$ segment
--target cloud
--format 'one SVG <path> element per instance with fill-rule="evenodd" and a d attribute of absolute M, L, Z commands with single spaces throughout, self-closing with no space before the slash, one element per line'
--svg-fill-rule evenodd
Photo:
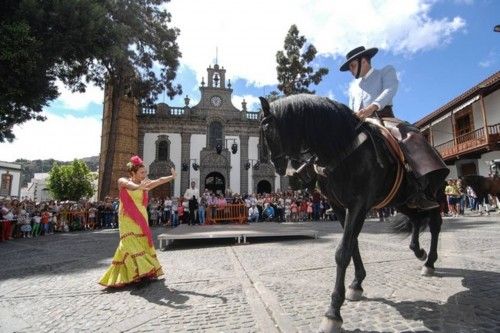
<path fill-rule="evenodd" d="M 231 66 L 227 77 L 232 79 L 243 78 L 258 86 L 276 83 L 276 68 L 275 53 L 282 48 L 285 36 L 290 26 L 296 24 L 301 34 L 317 47 L 318 55 L 342 57 L 352 48 L 359 45 L 376 46 L 394 53 L 408 55 L 440 47 L 450 42 L 455 34 L 464 29 L 466 24 L 464 19 L 460 17 L 447 18 L 433 18 L 430 11 L 436 0 L 360 0 L 354 1 L 332 0 L 288 0 L 284 9 L 284 2 L 256 0 L 252 1 L 231 0 L 198 1 L 190 0 L 169 2 L 166 9 L 172 13 L 172 25 L 182 30 L 178 41 L 183 54 L 181 62 L 197 71 L 199 83 L 207 66 L 214 63 L 217 55 L 219 65 Z"/>
<path fill-rule="evenodd" d="M 91 103 L 102 104 L 104 99 L 104 93 L 102 89 L 92 84 L 88 85 L 85 93 L 75 93 L 68 89 L 64 85 L 61 81 L 57 81 L 56 84 L 61 95 L 54 102 L 61 102 L 63 107 L 75 111 L 85 111 Z"/>
<path fill-rule="evenodd" d="M 484 59 L 479 62 L 479 66 L 484 68 L 488 68 L 493 66 L 496 62 L 497 56 L 496 57 L 496 52 L 492 51 L 490 51 L 484 58 Z"/>
<path fill-rule="evenodd" d="M 72 116 L 61 116 L 48 112 L 44 112 L 47 119 L 45 122 L 41 122 L 33 120 L 14 127 L 14 134 L 17 136 L 13 143 L 0 143 L 0 149 L 2 152 L 1 159 L 5 161 L 13 161 L 19 158 L 36 159 L 45 159 L 52 158 L 63 161 L 70 161 L 76 158 L 95 156 L 100 154 L 101 120 L 91 117 L 85 117 L 79 118 Z"/>
<path fill-rule="evenodd" d="M 255 96 L 251 95 L 247 95 L 241 96 L 233 94 L 232 97 L 232 103 L 237 109 L 242 110 L 242 104 L 243 98 L 247 104 L 247 111 L 255 111 L 260 110 L 261 106 L 259 98 Z"/>

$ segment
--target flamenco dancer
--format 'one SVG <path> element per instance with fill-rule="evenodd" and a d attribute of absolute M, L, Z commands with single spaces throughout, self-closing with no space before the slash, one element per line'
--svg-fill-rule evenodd
<path fill-rule="evenodd" d="M 162 177 L 152 181 L 146 177 L 146 171 L 142 159 L 138 156 L 133 156 L 127 166 L 130 178 L 122 177 L 118 181 L 120 203 L 118 212 L 120 241 L 113 258 L 112 264 L 99 281 L 99 284 L 109 288 L 120 287 L 146 279 L 153 280 L 164 274 L 157 258 L 151 232 L 147 220 L 148 191 L 158 186 L 169 182 L 175 179 L 176 175 L 175 169 L 171 168 L 171 175 Z"/>

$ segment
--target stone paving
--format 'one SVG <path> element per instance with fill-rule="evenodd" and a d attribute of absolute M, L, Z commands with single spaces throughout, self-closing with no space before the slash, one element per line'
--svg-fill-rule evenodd
<path fill-rule="evenodd" d="M 156 282 L 134 285 L 118 291 L 107 291 L 96 283 L 110 263 L 118 241 L 116 230 L 49 235 L 35 239 L 24 239 L 0 243 L 0 332 L 286 332 L 315 332 L 329 303 L 335 276 L 334 250 L 339 243 L 341 230 L 337 222 L 316 222 L 307 224 L 319 232 L 320 239 L 300 238 L 254 240 L 248 245 L 236 245 L 234 240 L 206 240 L 176 241 L 169 251 L 157 253 L 166 273 L 165 278 Z M 364 283 L 365 298 L 358 302 L 346 302 L 342 309 L 344 332 L 500 332 L 500 216 L 446 218 L 440 240 L 436 276 L 420 277 L 421 264 L 408 248 L 409 238 L 389 233 L 386 223 L 368 220 L 358 241 L 368 275 Z M 423 247 L 428 248 L 430 233 L 424 232 L 421 237 Z M 354 272 L 350 266 L 346 282 L 350 283 Z M 164 228 L 153 228 L 155 235 L 165 232 Z"/>

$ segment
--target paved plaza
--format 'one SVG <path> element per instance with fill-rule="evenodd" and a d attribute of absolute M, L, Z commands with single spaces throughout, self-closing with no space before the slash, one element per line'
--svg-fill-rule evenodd
<path fill-rule="evenodd" d="M 157 253 L 166 274 L 164 279 L 146 284 L 140 284 L 116 291 L 106 290 L 96 283 L 110 263 L 118 241 L 117 230 L 59 234 L 33 239 L 23 239 L 0 243 L 0 332 L 266 332 L 315 332 L 329 303 L 335 276 L 334 250 L 339 243 L 341 230 L 337 222 L 315 222 L 307 225 L 319 232 L 319 239 L 293 237 L 289 238 L 251 239 L 249 245 L 237 245 L 234 240 L 203 240 L 175 241 L 168 251 Z M 409 238 L 389 233 L 387 224 L 372 220 L 367 221 L 358 242 L 368 275 L 364 283 L 365 298 L 358 302 L 346 302 L 342 309 L 344 321 L 343 329 L 347 332 L 500 332 L 500 215 L 485 217 L 446 218 L 440 240 L 436 277 L 420 277 L 421 264 L 408 248 Z M 428 249 L 430 235 L 426 230 L 421 237 L 423 246 Z M 165 232 L 164 228 L 153 228 L 155 235 Z M 350 283 L 353 273 L 350 266 L 346 282 Z M 194 226 L 201 229 L 210 227 Z"/>

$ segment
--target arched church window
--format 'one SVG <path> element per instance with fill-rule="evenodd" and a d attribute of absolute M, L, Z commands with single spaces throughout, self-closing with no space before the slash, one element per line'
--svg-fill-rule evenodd
<path fill-rule="evenodd" d="M 160 135 L 157 140 L 156 143 L 156 152 L 157 160 L 160 161 L 167 161 L 169 160 L 170 150 L 170 141 L 166 135 Z"/>
<path fill-rule="evenodd" d="M 209 146 L 211 149 L 215 149 L 217 144 L 219 144 L 223 145 L 222 132 L 222 128 L 223 130 L 222 124 L 218 121 L 213 121 L 209 126 Z"/>

